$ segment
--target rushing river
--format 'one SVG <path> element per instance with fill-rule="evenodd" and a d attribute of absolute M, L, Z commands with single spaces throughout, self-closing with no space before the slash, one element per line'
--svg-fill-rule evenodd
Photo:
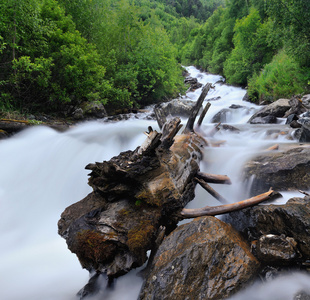
<path fill-rule="evenodd" d="M 2 214 L 0 221 L 0 300 L 74 300 L 76 292 L 88 282 L 88 271 L 82 269 L 75 255 L 68 250 L 65 242 L 57 233 L 57 223 L 63 210 L 69 205 L 78 201 L 92 191 L 87 184 L 88 171 L 83 168 L 90 162 L 107 160 L 125 150 L 134 149 L 146 139 L 143 133 L 149 125 L 158 130 L 157 123 L 140 114 L 139 118 L 133 117 L 129 120 L 116 123 L 107 123 L 100 121 L 82 123 L 62 134 L 46 127 L 35 127 L 24 131 L 6 140 L 0 141 L 0 206 Z M 202 131 L 208 133 L 215 125 L 210 123 L 213 116 L 224 108 L 228 109 L 225 122 L 241 129 L 238 134 L 221 130 L 209 140 L 213 143 L 223 142 L 220 147 L 211 147 L 206 149 L 205 158 L 201 166 L 202 170 L 211 173 L 228 175 L 234 184 L 221 187 L 220 193 L 232 202 L 247 198 L 247 187 L 240 180 L 240 172 L 245 161 L 256 153 L 276 143 L 290 143 L 290 133 L 285 135 L 267 134 L 270 126 L 251 126 L 246 123 L 252 114 L 259 110 L 258 106 L 242 101 L 246 90 L 217 83 L 221 76 L 202 73 L 192 67 L 188 67 L 191 76 L 196 77 L 204 84 L 210 82 L 215 84 L 215 88 L 210 90 L 205 101 L 211 100 L 211 107 L 202 125 Z M 233 300 L 258 299 L 285 299 L 290 300 L 296 291 L 309 289 L 310 278 L 302 274 L 296 274 L 288 279 L 278 280 L 265 286 L 255 286 L 255 292 L 249 290 L 250 296 L 243 294 L 236 296 Z M 142 281 L 133 270 L 130 274 L 118 279 L 115 288 L 104 300 L 136 300 Z M 219 203 L 197 186 L 196 197 L 188 207 L 199 207 Z M 195 101 L 201 93 L 200 89 L 183 97 Z M 279 124 L 272 125 L 273 129 L 283 128 L 283 120 L 279 120 Z M 238 108 L 228 108 L 233 104 L 241 106 Z"/>

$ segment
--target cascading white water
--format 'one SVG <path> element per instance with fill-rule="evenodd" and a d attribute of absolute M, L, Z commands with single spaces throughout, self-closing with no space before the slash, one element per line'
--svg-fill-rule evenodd
<path fill-rule="evenodd" d="M 88 272 L 81 269 L 77 257 L 67 249 L 65 242 L 57 233 L 57 224 L 61 213 L 67 206 L 80 200 L 92 190 L 87 184 L 87 172 L 84 168 L 90 162 L 107 160 L 125 150 L 134 149 L 146 139 L 143 133 L 150 124 L 154 129 L 158 129 L 155 121 L 133 118 L 119 123 L 88 122 L 78 125 L 64 133 L 59 133 L 47 127 L 37 127 L 26 130 L 6 140 L 0 141 L 0 204 L 2 215 L 0 219 L 0 299 L 9 300 L 73 300 L 77 291 L 88 282 Z M 276 142 L 291 142 L 282 136 L 272 138 L 266 134 L 267 126 L 249 126 L 246 122 L 259 107 L 242 100 L 246 90 L 216 83 L 222 77 L 203 73 L 190 66 L 187 70 L 202 83 L 211 82 L 215 84 L 215 88 L 211 90 L 207 96 L 206 101 L 211 100 L 211 107 L 202 126 L 202 132 L 207 132 L 215 125 L 210 123 L 212 117 L 223 108 L 229 108 L 232 103 L 243 107 L 231 109 L 227 117 L 227 122 L 239 128 L 241 133 L 218 132 L 213 139 L 227 141 L 219 148 L 210 147 L 206 150 L 205 159 L 201 166 L 203 171 L 219 174 L 227 174 L 232 180 L 233 184 L 229 186 L 221 186 L 221 194 L 231 201 L 243 200 L 246 192 L 239 179 L 243 163 L 258 151 Z M 133 270 L 130 274 L 118 279 L 114 291 L 109 292 L 104 299 L 133 300 L 137 298 L 142 281 Z M 219 204 L 197 186 L 196 198 L 188 205 L 192 207 Z M 195 101 L 200 94 L 201 90 L 186 94 L 188 99 Z M 262 294 L 261 298 L 256 292 L 258 300 L 271 299 Z M 310 283 L 309 277 L 304 276 L 303 281 Z M 240 296 L 239 300 L 248 298 Z"/>

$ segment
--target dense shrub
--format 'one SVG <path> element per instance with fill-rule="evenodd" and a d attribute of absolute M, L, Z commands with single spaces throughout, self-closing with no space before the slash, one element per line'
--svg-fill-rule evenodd
<path fill-rule="evenodd" d="M 282 50 L 277 54 L 269 64 L 268 63 L 259 74 L 255 74 L 249 81 L 248 90 L 249 97 L 254 103 L 258 98 L 260 102 L 265 100 L 269 101 L 276 100 L 282 97 L 289 97 L 295 94 L 299 94 L 305 92 L 309 84 L 308 80 L 309 76 L 309 70 L 301 69 L 298 63 L 291 57 L 287 55 L 285 51 Z"/>

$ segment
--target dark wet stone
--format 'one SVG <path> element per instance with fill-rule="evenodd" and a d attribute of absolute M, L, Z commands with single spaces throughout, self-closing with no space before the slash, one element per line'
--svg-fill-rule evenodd
<path fill-rule="evenodd" d="M 233 228 L 214 217 L 202 217 L 194 219 L 192 222 L 179 227 L 164 239 L 157 252 L 152 265 L 151 270 L 146 279 L 139 298 L 140 300 L 171 299 L 223 299 L 239 290 L 249 283 L 253 277 L 257 274 L 259 263 L 252 254 L 248 245 Z"/>

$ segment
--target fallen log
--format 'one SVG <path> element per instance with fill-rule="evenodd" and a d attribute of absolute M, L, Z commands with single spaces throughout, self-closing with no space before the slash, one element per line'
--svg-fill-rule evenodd
<path fill-rule="evenodd" d="M 158 248 L 158 234 L 162 239 L 163 231 L 159 228 L 165 228 L 165 235 L 175 229 L 180 220 L 197 213 L 183 209 L 190 201 L 194 199 L 197 180 L 210 180 L 216 183 L 230 184 L 230 179 L 226 176 L 200 173 L 199 164 L 203 156 L 203 148 L 209 145 L 204 138 L 194 131 L 194 122 L 200 107 L 206 94 L 204 89 L 198 104 L 193 109 L 193 113 L 182 134 L 178 134 L 181 127 L 181 120 L 177 117 L 165 123 L 162 128 L 162 134 L 149 127 L 146 133 L 146 140 L 141 147 L 137 147 L 134 151 L 123 152 L 107 161 L 91 163 L 85 167 L 90 171 L 88 183 L 94 190 L 82 200 L 66 208 L 58 223 L 58 233 L 66 240 L 69 250 L 76 254 L 83 268 L 98 274 L 106 274 L 110 281 L 145 263 L 147 259 L 147 251 Z M 242 204 L 237 206 L 225 206 L 212 209 L 213 214 L 226 212 L 242 208 Z M 210 209 L 198 213 L 199 215 L 210 213 Z M 258 198 L 262 201 L 267 198 Z M 250 205 L 257 203 L 252 201 Z"/>
<path fill-rule="evenodd" d="M 59 234 L 65 238 L 69 249 L 77 255 L 83 267 L 91 271 L 106 273 L 110 278 L 117 277 L 142 264 L 147 260 L 147 251 L 153 248 L 159 226 L 165 226 L 168 233 L 176 227 L 179 218 L 172 216 L 175 211 L 179 211 L 190 201 L 194 198 L 194 192 L 196 184 L 194 178 L 199 170 L 199 163 L 202 158 L 202 150 L 208 144 L 203 138 L 193 132 L 176 136 L 180 128 L 180 118 L 175 118 L 164 125 L 163 134 L 152 131 L 143 145 L 135 150 L 121 153 L 109 161 L 99 162 L 87 165 L 86 169 L 91 170 L 89 184 L 94 191 L 81 201 L 70 206 L 63 212 L 58 224 Z"/>

